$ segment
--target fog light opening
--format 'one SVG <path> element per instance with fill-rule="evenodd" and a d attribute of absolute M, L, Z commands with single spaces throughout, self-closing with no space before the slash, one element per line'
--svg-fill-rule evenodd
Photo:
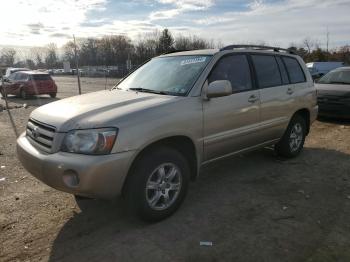
<path fill-rule="evenodd" d="M 73 170 L 66 170 L 64 173 L 62 178 L 64 183 L 69 187 L 76 187 L 78 186 L 80 181 L 79 176 L 77 172 Z"/>

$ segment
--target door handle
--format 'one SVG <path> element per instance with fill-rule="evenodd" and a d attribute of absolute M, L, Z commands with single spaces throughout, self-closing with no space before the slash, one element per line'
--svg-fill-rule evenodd
<path fill-rule="evenodd" d="M 287 94 L 291 95 L 292 94 L 295 92 L 291 89 L 293 88 L 288 88 L 287 90 Z"/>
<path fill-rule="evenodd" d="M 254 95 L 252 95 L 248 98 L 248 102 L 253 103 L 254 103 L 260 99 Z"/>

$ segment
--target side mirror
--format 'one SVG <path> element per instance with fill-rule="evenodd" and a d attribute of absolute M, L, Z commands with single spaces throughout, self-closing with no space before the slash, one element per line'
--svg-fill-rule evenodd
<path fill-rule="evenodd" d="M 206 93 L 206 95 L 208 99 L 213 98 L 227 96 L 231 95 L 233 92 L 231 84 L 231 82 L 227 80 L 216 80 L 218 81 L 211 82 L 208 87 Z"/>

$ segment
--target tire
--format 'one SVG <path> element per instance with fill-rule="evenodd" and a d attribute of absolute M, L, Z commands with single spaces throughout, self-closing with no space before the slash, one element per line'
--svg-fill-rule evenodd
<path fill-rule="evenodd" d="M 25 100 L 28 98 L 27 94 L 23 88 L 20 90 L 20 97 Z"/>
<path fill-rule="evenodd" d="M 58 93 L 51 93 L 50 96 L 52 98 L 56 98 L 57 94 Z"/>
<path fill-rule="evenodd" d="M 129 211 L 143 220 L 149 222 L 154 222 L 162 220 L 168 217 L 172 214 L 179 208 L 185 197 L 187 192 L 190 175 L 190 171 L 188 163 L 181 153 L 173 149 L 164 147 L 158 147 L 138 159 L 133 168 L 127 181 L 125 194 Z"/>
<path fill-rule="evenodd" d="M 275 146 L 275 150 L 277 154 L 283 157 L 290 158 L 296 157 L 302 150 L 304 145 L 306 134 L 306 122 L 303 117 L 299 115 L 295 115 L 291 120 L 288 126 L 286 131 L 281 139 Z"/>

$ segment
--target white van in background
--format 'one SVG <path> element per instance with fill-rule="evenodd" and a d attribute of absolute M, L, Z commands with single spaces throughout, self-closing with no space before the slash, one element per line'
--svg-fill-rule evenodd
<path fill-rule="evenodd" d="M 307 63 L 306 65 L 309 70 L 311 75 L 312 75 L 313 79 L 319 78 L 326 74 L 330 71 L 336 69 L 336 68 L 344 66 L 344 62 L 309 62 L 311 63 Z"/>
<path fill-rule="evenodd" d="M 7 78 L 12 74 L 16 72 L 23 71 L 30 71 L 30 69 L 26 68 L 7 68 L 5 76 L 5 78 Z"/>

